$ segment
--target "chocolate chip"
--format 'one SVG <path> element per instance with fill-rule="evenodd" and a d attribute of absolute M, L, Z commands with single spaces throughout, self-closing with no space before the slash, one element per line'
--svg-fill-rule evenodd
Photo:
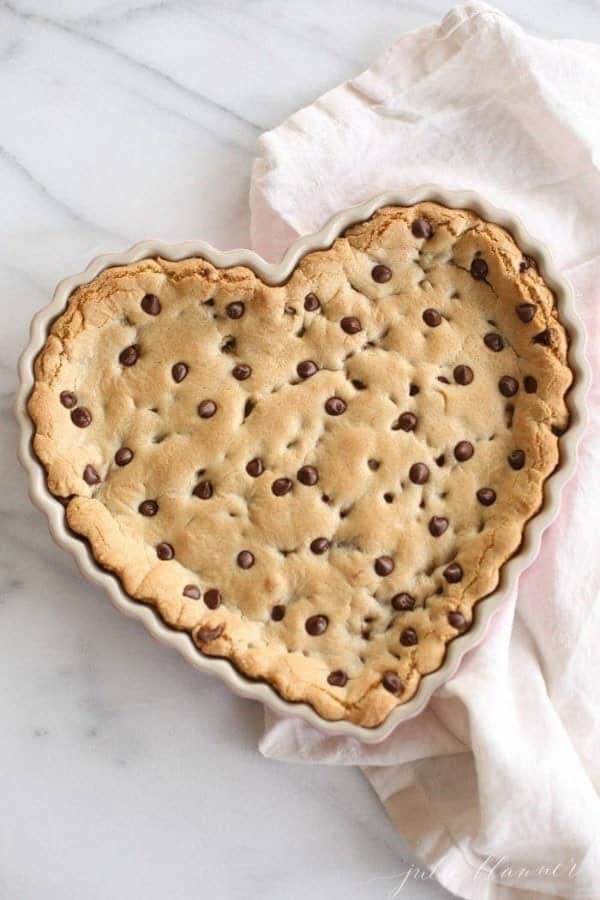
<path fill-rule="evenodd" d="M 311 292 L 305 296 L 304 305 L 305 310 L 310 311 L 315 311 L 320 308 L 321 304 L 316 294 Z"/>
<path fill-rule="evenodd" d="M 217 409 L 217 405 L 213 400 L 208 399 L 200 402 L 197 409 L 198 415 L 202 418 L 210 418 L 215 415 Z"/>
<path fill-rule="evenodd" d="M 149 517 L 156 515 L 159 509 L 159 506 L 156 500 L 149 499 L 141 502 L 138 507 L 138 512 L 143 515 Z"/>
<path fill-rule="evenodd" d="M 503 339 L 499 333 L 489 332 L 484 337 L 484 342 L 487 347 L 494 352 L 500 352 L 504 347 L 504 343 Z"/>
<path fill-rule="evenodd" d="M 377 471 L 380 467 L 381 463 L 377 460 L 372 458 L 368 460 L 368 467 L 373 471 Z"/>
<path fill-rule="evenodd" d="M 83 474 L 83 478 L 85 482 L 89 485 L 93 485 L 99 483 L 101 479 L 98 473 L 94 467 L 90 465 L 86 465 Z"/>
<path fill-rule="evenodd" d="M 402 430 L 406 432 L 413 431 L 416 427 L 418 421 L 416 415 L 411 412 L 404 412 L 392 426 L 393 430 Z"/>
<path fill-rule="evenodd" d="M 537 265 L 535 260 L 530 256 L 524 253 L 522 260 L 520 261 L 519 268 L 521 274 L 531 268 L 537 269 Z"/>
<path fill-rule="evenodd" d="M 523 323 L 527 323 L 531 322 L 535 315 L 536 311 L 536 305 L 528 303 L 524 303 L 516 306 L 516 312 L 518 317 Z"/>
<path fill-rule="evenodd" d="M 126 447 L 121 447 L 115 454 L 114 460 L 117 465 L 122 467 L 130 463 L 134 456 L 133 452 L 130 448 Z"/>
<path fill-rule="evenodd" d="M 129 367 L 134 365 L 137 361 L 139 354 L 139 349 L 137 345 L 131 345 L 122 350 L 119 356 L 119 362 L 124 366 Z"/>
<path fill-rule="evenodd" d="M 433 233 L 433 228 L 430 222 L 424 218 L 418 218 L 413 221 L 411 228 L 412 234 L 416 237 L 422 239 L 429 239 Z"/>
<path fill-rule="evenodd" d="M 408 611 L 413 609 L 415 605 L 415 600 L 410 594 L 403 592 L 394 595 L 391 599 L 391 606 L 398 611 Z"/>
<path fill-rule="evenodd" d="M 250 569 L 254 565 L 255 561 L 255 557 L 249 550 L 243 550 L 238 553 L 237 558 L 237 563 L 240 568 L 245 569 Z"/>
<path fill-rule="evenodd" d="M 395 566 L 394 560 L 389 556 L 381 556 L 375 560 L 374 565 L 375 572 L 382 577 L 388 576 L 394 570 Z"/>
<path fill-rule="evenodd" d="M 460 631 L 464 630 L 466 626 L 466 620 L 463 614 L 458 611 L 450 611 L 447 616 L 449 624 L 454 628 Z"/>
<path fill-rule="evenodd" d="M 244 405 L 244 418 L 247 418 L 252 412 L 256 405 L 256 401 L 249 397 L 246 401 Z"/>
<path fill-rule="evenodd" d="M 318 371 L 318 366 L 314 361 L 310 360 L 304 360 L 297 365 L 296 369 L 298 376 L 304 379 L 311 377 Z"/>
<path fill-rule="evenodd" d="M 284 496 L 292 490 L 293 486 L 292 480 L 286 477 L 282 477 L 275 480 L 272 484 L 271 489 L 273 494 L 278 497 Z"/>
<path fill-rule="evenodd" d="M 335 670 L 330 673 L 327 679 L 327 681 L 330 685 L 338 687 L 344 687 L 348 680 L 348 676 L 344 671 L 340 670 Z"/>
<path fill-rule="evenodd" d="M 245 380 L 251 376 L 252 370 L 250 366 L 246 364 L 238 364 L 232 369 L 232 374 L 237 380 L 241 381 Z"/>
<path fill-rule="evenodd" d="M 153 316 L 157 316 L 161 311 L 161 304 L 157 296 L 153 294 L 146 294 L 141 301 L 141 306 L 144 312 Z"/>
<path fill-rule="evenodd" d="M 227 316 L 231 319 L 240 319 L 244 315 L 245 311 L 245 304 L 240 301 L 236 301 L 229 303 L 226 307 L 226 312 Z"/>
<path fill-rule="evenodd" d="M 255 458 L 249 462 L 246 466 L 246 472 L 252 477 L 259 477 L 264 471 L 264 466 L 263 462 L 261 458 Z"/>
<path fill-rule="evenodd" d="M 496 500 L 496 494 L 494 490 L 490 488 L 481 488 L 477 490 L 476 495 L 479 502 L 484 506 L 490 506 L 494 504 Z"/>
<path fill-rule="evenodd" d="M 409 387 L 409 395 L 412 396 L 419 394 L 419 388 L 417 384 L 411 383 Z"/>
<path fill-rule="evenodd" d="M 480 257 L 475 257 L 472 261 L 470 268 L 470 272 L 473 278 L 477 280 L 485 280 L 489 270 L 486 261 Z"/>
<path fill-rule="evenodd" d="M 510 453 L 507 459 L 509 464 L 513 470 L 518 470 L 522 469 L 525 463 L 525 455 L 524 450 L 518 449 Z"/>
<path fill-rule="evenodd" d="M 529 375 L 525 376 L 523 384 L 526 393 L 531 394 L 537 392 L 538 383 L 534 376 Z"/>
<path fill-rule="evenodd" d="M 212 483 L 208 480 L 201 480 L 195 487 L 193 491 L 193 495 L 201 499 L 206 500 L 211 498 L 213 494 L 213 488 Z"/>
<path fill-rule="evenodd" d="M 448 378 L 444 376 L 437 376 L 437 380 L 442 383 L 446 384 L 450 384 L 450 382 Z"/>
<path fill-rule="evenodd" d="M 200 643 L 207 643 L 218 639 L 223 633 L 225 629 L 225 625 L 222 623 L 214 627 L 208 626 L 201 626 L 196 633 L 196 640 Z"/>
<path fill-rule="evenodd" d="M 308 634 L 312 636 L 320 636 L 327 630 L 329 622 L 328 618 L 323 615 L 313 615 L 308 618 L 305 623 L 305 628 Z"/>
<path fill-rule="evenodd" d="M 401 695 L 404 691 L 404 685 L 399 675 L 392 670 L 388 670 L 382 674 L 382 686 L 389 692 L 396 695 Z"/>
<path fill-rule="evenodd" d="M 454 378 L 457 384 L 465 386 L 471 383 L 474 377 L 473 371 L 468 365 L 459 365 L 454 368 L 453 373 Z"/>
<path fill-rule="evenodd" d="M 533 339 L 534 343 L 545 346 L 550 346 L 552 339 L 552 333 L 551 329 L 546 329 L 541 332 L 535 335 Z"/>
<path fill-rule="evenodd" d="M 359 332 L 362 330 L 362 326 L 361 321 L 356 317 L 352 316 L 348 316 L 341 319 L 340 324 L 342 330 L 348 334 L 354 334 Z"/>
<path fill-rule="evenodd" d="M 442 320 L 442 317 L 438 310 L 432 308 L 428 308 L 423 312 L 422 317 L 424 321 L 428 326 L 432 327 L 436 327 L 440 325 Z"/>
<path fill-rule="evenodd" d="M 271 610 L 271 619 L 274 621 L 280 621 L 284 618 L 285 614 L 285 606 L 281 605 L 274 605 Z"/>
<path fill-rule="evenodd" d="M 412 465 L 409 470 L 409 479 L 415 484 L 420 485 L 425 484 L 428 480 L 430 475 L 430 471 L 427 465 L 421 462 L 417 462 Z"/>
<path fill-rule="evenodd" d="M 77 401 L 77 397 L 73 392 L 69 391 L 62 391 L 59 396 L 61 404 L 67 409 L 71 409 L 76 406 Z"/>
<path fill-rule="evenodd" d="M 201 595 L 200 589 L 196 585 L 190 584 L 184 587 L 182 592 L 184 596 L 190 599 L 196 600 L 200 599 Z"/>
<path fill-rule="evenodd" d="M 463 571 L 461 566 L 457 563 L 450 563 L 443 571 L 443 575 L 445 579 L 448 583 L 457 583 L 461 581 L 463 576 Z"/>
<path fill-rule="evenodd" d="M 235 352 L 237 341 L 234 336 L 228 335 L 230 336 L 225 337 L 220 347 L 221 352 L 228 354 Z"/>
<path fill-rule="evenodd" d="M 297 473 L 298 480 L 304 485 L 311 486 L 317 483 L 319 479 L 318 471 L 314 466 L 307 465 L 300 468 Z"/>
<path fill-rule="evenodd" d="M 172 377 L 175 382 L 179 383 L 183 381 L 187 375 L 189 370 L 187 365 L 183 362 L 179 362 L 174 364 L 171 370 Z"/>
<path fill-rule="evenodd" d="M 313 540 L 310 545 L 310 549 L 314 554 L 321 555 L 325 553 L 330 548 L 330 543 L 328 539 L 324 537 L 318 537 Z"/>
<path fill-rule="evenodd" d="M 457 461 L 462 462 L 466 461 L 472 457 L 474 453 L 474 446 L 468 441 L 465 440 L 458 442 L 454 449 L 454 455 Z"/>
<path fill-rule="evenodd" d="M 212 588 L 205 591 L 203 599 L 206 606 L 211 609 L 215 609 L 219 607 L 222 601 L 222 596 L 219 590 L 215 588 Z"/>
<path fill-rule="evenodd" d="M 77 427 L 82 428 L 88 427 L 92 421 L 92 416 L 89 410 L 84 407 L 77 407 L 71 411 L 71 420 Z"/>
<path fill-rule="evenodd" d="M 374 281 L 378 283 L 384 283 L 388 282 L 392 278 L 392 274 L 391 270 L 386 266 L 381 264 L 377 264 L 372 270 L 371 275 Z"/>
<path fill-rule="evenodd" d="M 448 521 L 445 517 L 435 516 L 430 519 L 428 527 L 430 532 L 433 537 L 438 537 L 444 534 L 448 527 Z"/>
<path fill-rule="evenodd" d="M 518 381 L 513 377 L 505 375 L 501 377 L 498 383 L 498 387 L 501 394 L 506 397 L 512 397 L 518 392 L 519 386 Z"/>
<path fill-rule="evenodd" d="M 334 396 L 328 399 L 325 403 L 325 409 L 328 414 L 334 416 L 338 416 L 344 413 L 347 408 L 346 402 L 341 398 Z"/>
<path fill-rule="evenodd" d="M 446 455 L 442 454 L 435 459 L 436 464 L 440 467 L 443 467 L 445 464 L 445 456 Z"/>
<path fill-rule="evenodd" d="M 164 542 L 160 542 L 156 547 L 156 552 L 159 559 L 165 561 L 173 559 L 175 555 L 174 549 L 171 544 Z"/>
<path fill-rule="evenodd" d="M 415 646 L 418 642 L 418 635 L 415 629 L 409 627 L 403 630 L 400 636 L 400 643 L 404 646 Z"/>

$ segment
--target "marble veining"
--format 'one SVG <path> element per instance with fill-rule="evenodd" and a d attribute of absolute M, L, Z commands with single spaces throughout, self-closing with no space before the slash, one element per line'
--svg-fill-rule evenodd
<path fill-rule="evenodd" d="M 232 697 L 220 683 L 197 673 L 175 654 L 151 640 L 139 625 L 118 615 L 101 592 L 81 579 L 72 560 L 53 545 L 42 516 L 27 502 L 25 480 L 15 458 L 16 428 L 11 411 L 16 362 L 34 311 L 46 302 L 60 277 L 83 268 L 92 256 L 150 237 L 173 240 L 201 237 L 225 249 L 248 244 L 248 187 L 258 135 L 336 84 L 362 70 L 401 33 L 436 20 L 448 10 L 445 2 L 226 0 L 51 0 L 0 0 L 0 284 L 0 473 L 0 719 L 4 725 L 0 749 L 0 900 L 102 900 L 218 898 L 340 898 L 435 900 L 450 896 L 430 880 L 401 882 L 410 862 L 404 846 L 357 769 L 282 765 L 263 759 L 255 748 L 263 723 L 259 705 Z M 497 4 L 529 29 L 543 36 L 600 40 L 600 7 L 597 0 L 508 0 Z"/>

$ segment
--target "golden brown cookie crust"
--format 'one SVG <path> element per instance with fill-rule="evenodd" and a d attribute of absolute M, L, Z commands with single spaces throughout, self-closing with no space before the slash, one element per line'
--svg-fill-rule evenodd
<path fill-rule="evenodd" d="M 286 700 L 309 702 L 322 717 L 375 726 L 416 692 L 421 677 L 442 665 L 447 643 L 469 626 L 475 604 L 496 588 L 502 564 L 519 549 L 525 524 L 543 503 L 543 483 L 559 462 L 559 435 L 569 425 L 565 396 L 573 377 L 566 361 L 567 339 L 552 293 L 506 231 L 466 211 L 424 204 L 380 209 L 370 220 L 352 227 L 328 249 L 304 256 L 285 286 L 267 286 L 246 267 L 220 270 L 199 257 L 178 262 L 155 259 L 109 269 L 73 293 L 35 362 L 35 385 L 27 406 L 35 427 L 34 450 L 46 470 L 49 491 L 65 499 L 68 526 L 88 541 L 97 563 L 116 574 L 129 596 L 152 606 L 169 626 L 189 632 L 200 652 L 228 658 L 244 675 L 269 682 Z"/>

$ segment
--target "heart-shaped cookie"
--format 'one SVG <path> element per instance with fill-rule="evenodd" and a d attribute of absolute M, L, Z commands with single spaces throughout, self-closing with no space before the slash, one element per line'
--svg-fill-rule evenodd
<path fill-rule="evenodd" d="M 441 666 L 448 642 L 469 628 L 475 604 L 497 587 L 501 565 L 519 549 L 525 524 L 543 503 L 543 483 L 557 465 L 559 437 L 569 422 L 564 397 L 573 377 L 566 361 L 567 340 L 550 289 L 507 232 L 468 211 L 426 203 L 411 207 L 387 207 L 349 230 L 328 249 L 306 255 L 283 286 L 268 286 L 247 268 L 218 269 L 200 257 L 177 262 L 153 259 L 107 270 L 72 294 L 64 313 L 54 322 L 35 366 L 35 384 L 27 406 L 35 427 L 34 451 L 46 470 L 48 489 L 65 504 L 68 526 L 87 541 L 99 565 L 115 573 L 130 597 L 153 606 L 170 627 L 189 632 L 199 652 L 228 658 L 244 675 L 269 682 L 287 700 L 309 702 L 322 717 L 374 726 L 415 693 L 421 677 Z"/>

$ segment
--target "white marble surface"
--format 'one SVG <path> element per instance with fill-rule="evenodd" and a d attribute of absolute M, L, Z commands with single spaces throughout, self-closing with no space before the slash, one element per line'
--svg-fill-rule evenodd
<path fill-rule="evenodd" d="M 334 84 L 361 70 L 401 32 L 435 20 L 448 9 L 445 0 L 406 3 L 389 0 L 278 0 L 187 0 L 0 0 L 0 472 L 3 480 L 0 495 L 0 900 L 152 900 L 197 898 L 383 898 L 399 896 L 428 900 L 450 896 L 431 881 L 400 883 L 407 866 L 405 849 L 358 771 L 277 764 L 263 759 L 255 749 L 263 720 L 259 706 L 230 696 L 220 683 L 202 676 L 115 611 L 100 592 L 81 580 L 71 560 L 53 546 L 42 517 L 30 507 L 15 456 L 16 429 L 10 412 L 17 360 L 32 312 L 45 303 L 60 276 L 81 269 L 91 256 L 150 236 L 170 240 L 201 237 L 225 248 L 248 243 L 247 189 L 257 135 Z M 511 0 L 497 4 L 541 35 L 600 40 L 599 0 Z"/>

